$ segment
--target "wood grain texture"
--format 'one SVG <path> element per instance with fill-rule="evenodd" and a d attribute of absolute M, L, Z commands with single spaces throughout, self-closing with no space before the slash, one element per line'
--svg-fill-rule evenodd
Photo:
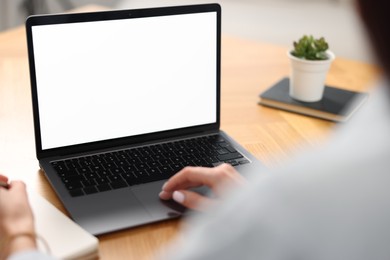
<path fill-rule="evenodd" d="M 259 106 L 257 102 L 260 93 L 283 77 L 289 74 L 289 62 L 286 56 L 287 48 L 240 39 L 230 36 L 224 36 L 222 42 L 222 95 L 221 99 L 222 109 L 222 128 L 267 165 L 271 167 L 278 165 L 306 146 L 321 145 L 335 125 L 334 123 Z M 0 172 L 8 175 L 12 179 L 23 179 L 31 189 L 40 193 L 61 210 L 66 213 L 41 171 L 35 158 L 33 126 L 26 42 L 24 27 L 0 33 Z M 101 259 L 149 259 L 160 250 L 166 250 L 165 245 L 177 235 L 181 221 L 172 220 L 99 236 L 99 247 Z M 353 90 L 365 91 L 380 76 L 380 71 L 377 67 L 359 62 L 337 58 L 332 66 L 327 80 L 327 84 Z M 104 10 L 99 7 L 87 7 L 80 11 Z"/>

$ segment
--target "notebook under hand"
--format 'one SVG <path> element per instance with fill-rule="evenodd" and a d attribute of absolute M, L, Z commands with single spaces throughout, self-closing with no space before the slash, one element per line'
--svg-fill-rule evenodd
<path fill-rule="evenodd" d="M 160 201 L 158 195 L 164 182 L 185 166 L 199 166 L 212 167 L 224 162 L 232 164 L 241 174 L 248 174 L 258 171 L 261 164 L 241 146 L 220 130 L 220 63 L 221 41 L 221 10 L 218 4 L 200 5 L 91 13 L 36 16 L 30 17 L 26 22 L 33 106 L 37 158 L 47 178 L 72 218 L 91 234 L 100 234 L 180 216 L 184 210 L 173 202 Z"/>

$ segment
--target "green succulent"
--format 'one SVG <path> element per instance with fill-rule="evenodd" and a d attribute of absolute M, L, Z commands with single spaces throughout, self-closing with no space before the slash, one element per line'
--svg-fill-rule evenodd
<path fill-rule="evenodd" d="M 315 39 L 311 34 L 310 36 L 304 35 L 298 42 L 294 42 L 293 44 L 294 46 L 294 50 L 290 53 L 294 56 L 302 59 L 311 60 L 324 60 L 328 59 L 328 57 L 326 53 L 326 50 L 328 50 L 329 46 L 325 39 L 322 37 L 319 39 Z"/>

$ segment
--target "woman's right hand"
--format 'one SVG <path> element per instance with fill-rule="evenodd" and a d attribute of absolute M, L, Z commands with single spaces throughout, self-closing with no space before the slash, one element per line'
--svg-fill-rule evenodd
<path fill-rule="evenodd" d="M 211 206 L 217 204 L 219 198 L 223 197 L 226 189 L 241 187 L 245 185 L 247 181 L 229 164 L 223 164 L 215 168 L 193 167 L 186 167 L 168 180 L 164 185 L 160 194 L 160 198 L 164 200 L 174 199 L 177 202 L 189 208 L 201 211 L 207 210 Z M 202 186 L 206 186 L 210 188 L 217 197 L 216 199 L 209 198 L 188 189 L 192 188 L 199 187 Z"/>

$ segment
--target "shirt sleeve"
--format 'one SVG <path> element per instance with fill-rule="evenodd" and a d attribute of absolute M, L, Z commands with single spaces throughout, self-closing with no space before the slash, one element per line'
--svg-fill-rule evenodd
<path fill-rule="evenodd" d="M 281 220 L 286 216 L 288 206 L 283 203 L 279 196 L 273 196 L 270 187 L 274 186 L 273 180 L 266 178 L 263 180 L 265 185 L 261 185 L 258 190 L 253 187 L 251 191 L 240 191 L 246 194 L 238 194 L 229 198 L 229 203 L 224 203 L 221 207 L 203 215 L 196 216 L 193 220 L 189 220 L 188 229 L 182 233 L 180 239 L 174 242 L 168 250 L 168 254 L 160 256 L 163 259 L 178 260 L 203 259 L 201 260 L 214 259 L 288 259 L 293 255 L 295 250 L 289 242 L 290 237 L 285 235 L 285 233 L 293 233 L 286 230 L 291 230 L 294 226 L 289 226 Z M 261 195 L 256 193 L 262 189 Z M 287 217 L 293 218 L 291 214 Z"/>
<path fill-rule="evenodd" d="M 388 259 L 390 252 L 388 245 L 390 240 L 390 229 L 388 223 L 390 216 L 390 208 L 388 183 L 390 182 L 389 167 L 390 143 L 384 140 L 390 140 L 390 122 L 388 111 L 387 95 L 383 94 L 371 97 L 366 107 L 360 111 L 360 116 L 351 119 L 348 124 L 339 130 L 326 145 L 307 150 L 284 166 L 258 175 L 249 182 L 248 186 L 226 198 L 218 207 L 202 215 L 198 215 L 188 222 L 187 228 L 165 253 L 161 259 L 178 260 L 250 259 L 257 260 L 306 259 Z"/>
<path fill-rule="evenodd" d="M 31 259 L 38 260 L 53 260 L 57 259 L 53 257 L 43 253 L 37 250 L 30 250 L 28 251 L 24 251 L 15 253 L 8 257 L 8 260 L 33 260 Z"/>

